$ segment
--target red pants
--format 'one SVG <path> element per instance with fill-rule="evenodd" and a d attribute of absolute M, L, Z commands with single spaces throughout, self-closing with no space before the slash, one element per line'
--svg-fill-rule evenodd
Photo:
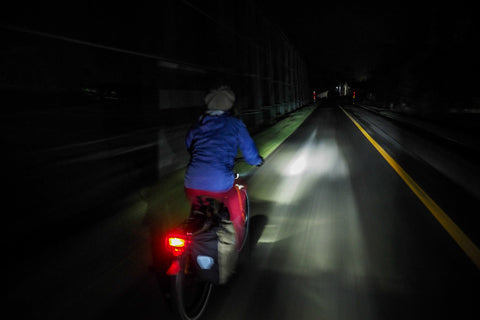
<path fill-rule="evenodd" d="M 223 203 L 228 209 L 230 216 L 230 220 L 232 221 L 236 235 L 236 242 L 237 248 L 239 248 L 243 239 L 245 216 L 245 205 L 246 197 L 245 192 L 239 190 L 235 184 L 231 189 L 225 192 L 214 192 L 203 190 L 185 188 L 185 193 L 187 198 L 191 204 L 198 204 L 198 196 L 201 196 L 213 198 Z"/>

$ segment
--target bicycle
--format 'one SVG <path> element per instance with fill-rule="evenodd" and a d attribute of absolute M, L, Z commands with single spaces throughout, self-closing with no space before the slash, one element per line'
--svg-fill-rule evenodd
<path fill-rule="evenodd" d="M 189 216 L 180 226 L 165 235 L 165 248 L 171 258 L 170 265 L 164 275 L 168 278 L 169 286 L 169 290 L 168 299 L 174 313 L 182 320 L 196 320 L 200 318 L 205 310 L 213 288 L 214 283 L 201 275 L 203 271 L 199 265 L 195 260 L 192 253 L 195 239 L 208 233 L 213 228 L 219 228 L 225 221 L 228 216 L 228 210 L 222 203 L 217 200 L 209 198 L 204 198 L 206 204 L 199 208 L 192 208 Z M 248 196 L 245 185 L 241 184 L 237 175 L 235 185 L 239 191 L 245 193 L 244 232 L 242 240 L 238 250 L 236 258 L 244 251 L 247 243 L 250 219 L 249 212 L 249 203 Z M 237 266 L 238 260 L 235 258 L 235 269 Z"/>

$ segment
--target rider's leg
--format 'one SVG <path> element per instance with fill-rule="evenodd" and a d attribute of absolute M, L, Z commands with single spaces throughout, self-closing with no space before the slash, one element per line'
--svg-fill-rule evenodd
<path fill-rule="evenodd" d="M 241 247 L 243 238 L 244 231 L 245 215 L 245 205 L 246 197 L 244 192 L 238 189 L 238 187 L 234 185 L 230 190 L 227 195 L 227 205 L 230 215 L 230 219 L 232 222 L 235 230 L 236 236 L 236 246 L 238 250 Z"/>

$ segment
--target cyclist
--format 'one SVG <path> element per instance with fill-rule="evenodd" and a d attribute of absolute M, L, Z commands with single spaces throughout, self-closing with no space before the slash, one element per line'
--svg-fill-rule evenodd
<path fill-rule="evenodd" d="M 259 155 L 258 150 L 245 125 L 240 119 L 232 116 L 231 110 L 235 101 L 235 95 L 229 87 L 221 86 L 207 93 L 204 100 L 208 110 L 195 122 L 187 134 L 185 142 L 191 157 L 186 172 L 184 182 L 186 198 L 194 205 L 200 205 L 198 196 L 204 196 L 217 199 L 225 204 L 229 211 L 231 220 L 235 229 L 237 250 L 242 243 L 244 228 L 244 216 L 245 194 L 234 185 L 234 174 L 233 170 L 235 158 L 239 148 L 245 160 L 249 165 L 263 165 L 263 158 Z"/>

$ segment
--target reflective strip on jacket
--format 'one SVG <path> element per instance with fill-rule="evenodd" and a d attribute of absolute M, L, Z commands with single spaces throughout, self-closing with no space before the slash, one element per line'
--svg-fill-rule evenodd
<path fill-rule="evenodd" d="M 263 161 L 259 155 L 258 150 L 245 125 L 240 119 L 231 116 L 229 112 L 217 112 L 219 115 L 203 115 L 192 127 L 187 134 L 185 142 L 191 156 L 190 162 L 187 169 L 185 177 L 185 187 L 195 189 L 221 192 L 229 190 L 233 186 L 234 180 L 234 175 L 233 170 L 235 158 L 239 148 L 245 160 L 249 165 L 258 165 Z"/>

